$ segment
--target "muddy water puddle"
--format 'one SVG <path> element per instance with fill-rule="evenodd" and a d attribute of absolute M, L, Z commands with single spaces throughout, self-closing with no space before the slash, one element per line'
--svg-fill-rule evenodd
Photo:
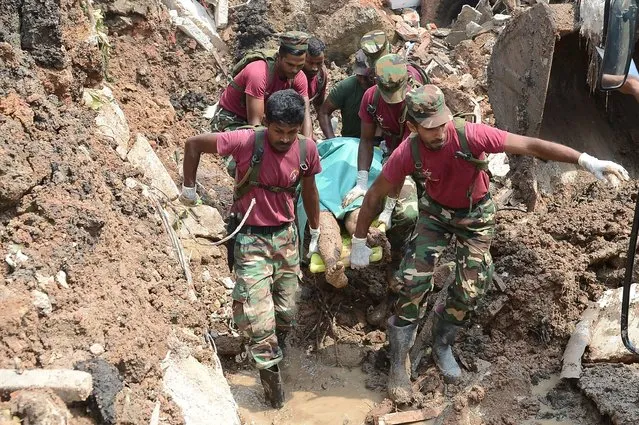
<path fill-rule="evenodd" d="M 285 387 L 286 402 L 283 408 L 279 410 L 272 409 L 264 403 L 263 389 L 259 381 L 258 372 L 254 369 L 243 370 L 226 374 L 227 378 L 243 419 L 247 425 L 288 425 L 361 424 L 372 407 L 383 399 L 383 393 L 367 390 L 365 386 L 366 375 L 358 367 L 352 368 L 329 366 L 320 363 L 315 355 L 308 355 L 301 351 L 292 348 L 285 362 L 280 363 Z"/>
<path fill-rule="evenodd" d="M 521 425 L 574 425 L 574 421 L 568 419 L 564 420 L 553 418 L 553 416 L 561 416 L 558 411 L 554 409 L 551 405 L 541 402 L 540 405 L 540 409 L 536 416 L 549 419 L 529 419 L 523 422 Z M 560 379 L 559 375 L 552 375 L 550 378 L 539 381 L 538 384 L 532 387 L 532 394 L 540 400 L 541 400 L 560 383 Z"/>

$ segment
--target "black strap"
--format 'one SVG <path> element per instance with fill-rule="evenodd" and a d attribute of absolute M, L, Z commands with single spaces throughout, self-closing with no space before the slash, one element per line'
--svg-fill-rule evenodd
<path fill-rule="evenodd" d="M 380 95 L 378 87 L 376 87 L 373 97 L 372 103 L 367 105 L 367 111 L 379 127 L 384 135 L 389 137 L 395 145 L 399 143 L 397 142 L 401 142 L 405 127 L 407 111 L 407 106 L 405 102 L 403 106 L 400 114 L 399 121 L 399 125 L 400 129 L 398 134 L 392 132 L 384 128 L 378 118 L 376 113 L 378 108 Z"/>

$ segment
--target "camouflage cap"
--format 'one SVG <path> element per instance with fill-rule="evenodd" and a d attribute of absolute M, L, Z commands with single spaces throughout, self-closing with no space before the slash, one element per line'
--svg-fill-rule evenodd
<path fill-rule="evenodd" d="M 434 128 L 442 125 L 453 119 L 452 113 L 445 103 L 444 93 L 436 85 L 428 84 L 410 90 L 406 95 L 407 114 L 413 118 L 417 123 L 426 128 Z"/>
<path fill-rule="evenodd" d="M 369 58 L 369 63 L 373 63 L 382 56 L 390 53 L 390 47 L 385 32 L 381 30 L 374 30 L 365 34 L 360 41 L 360 46 L 362 50 Z"/>
<path fill-rule="evenodd" d="M 394 54 L 390 54 L 380 57 L 375 64 L 376 83 L 379 91 L 385 102 L 389 104 L 399 103 L 403 101 L 406 94 L 408 79 L 407 65 L 405 61 L 400 55 Z"/>
<path fill-rule="evenodd" d="M 310 37 L 307 33 L 299 31 L 289 31 L 284 33 L 280 34 L 280 46 L 286 47 L 293 50 L 308 50 L 308 40 Z"/>
<path fill-rule="evenodd" d="M 353 67 L 353 74 L 367 76 L 370 72 L 370 68 L 367 56 L 365 54 L 362 50 L 358 50 L 355 55 L 355 61 Z"/>

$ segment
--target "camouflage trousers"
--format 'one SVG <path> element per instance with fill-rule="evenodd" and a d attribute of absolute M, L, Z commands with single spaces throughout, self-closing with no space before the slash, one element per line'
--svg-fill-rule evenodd
<path fill-rule="evenodd" d="M 258 369 L 268 368 L 282 361 L 282 353 L 275 333 L 276 329 L 282 331 L 288 331 L 293 324 L 296 311 L 295 302 L 300 271 L 299 264 L 299 256 L 297 248 L 298 238 L 295 226 L 291 224 L 282 229 L 270 234 L 237 233 L 234 250 L 235 260 L 234 265 L 236 284 L 232 294 L 233 302 L 233 319 L 238 327 L 249 339 L 249 353 L 256 363 Z"/>
<path fill-rule="evenodd" d="M 433 273 L 436 262 L 448 245 L 453 234 L 456 236 L 455 262 L 456 266 L 454 283 L 449 288 L 442 318 L 457 325 L 463 324 L 476 307 L 478 301 L 484 294 L 491 282 L 494 268 L 489 249 L 495 232 L 495 206 L 490 196 L 479 202 L 470 211 L 466 209 L 455 210 L 443 207 L 424 195 L 419 202 L 419 217 L 396 276 L 399 281 L 399 297 L 395 307 L 398 317 L 411 323 L 424 316 L 423 306 L 426 296 L 433 288 Z"/>
<path fill-rule="evenodd" d="M 387 234 L 391 245 L 394 259 L 397 255 L 397 263 L 401 258 L 405 243 L 409 240 L 415 226 L 418 216 L 418 204 L 416 184 L 411 177 L 407 177 L 401 190 L 395 208 L 391 217 L 391 227 Z"/>
<path fill-rule="evenodd" d="M 248 125 L 247 120 L 238 116 L 232 112 L 226 110 L 219 106 L 215 114 L 210 122 L 211 130 L 213 132 L 219 132 L 232 131 L 237 129 L 240 127 Z"/>

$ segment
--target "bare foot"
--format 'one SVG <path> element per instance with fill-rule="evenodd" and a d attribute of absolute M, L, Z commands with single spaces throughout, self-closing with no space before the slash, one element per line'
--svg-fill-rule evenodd
<path fill-rule="evenodd" d="M 325 275 L 326 281 L 334 287 L 337 288 L 342 288 L 348 285 L 348 279 L 345 273 L 345 269 L 344 265 L 340 260 L 332 266 L 326 268 Z"/>

